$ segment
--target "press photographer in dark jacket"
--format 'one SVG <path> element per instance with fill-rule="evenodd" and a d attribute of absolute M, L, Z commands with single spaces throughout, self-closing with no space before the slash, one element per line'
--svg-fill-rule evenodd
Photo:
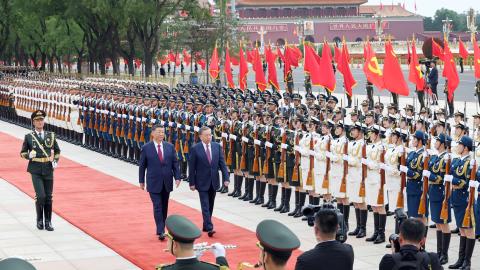
<path fill-rule="evenodd" d="M 392 270 L 395 266 L 397 267 L 402 266 L 403 269 L 424 269 L 439 270 L 444 268 L 440 264 L 437 254 L 427 252 L 421 249 L 425 242 L 425 226 L 421 220 L 411 218 L 404 221 L 401 226 L 397 244 L 397 249 L 400 245 L 400 250 L 395 250 L 396 243 L 392 243 L 392 254 L 388 254 L 384 255 L 380 263 L 379 268 L 381 270 Z"/>

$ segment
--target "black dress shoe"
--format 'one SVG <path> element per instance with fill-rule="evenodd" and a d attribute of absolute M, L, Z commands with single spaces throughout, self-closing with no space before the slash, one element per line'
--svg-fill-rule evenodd
<path fill-rule="evenodd" d="M 52 225 L 50 221 L 45 221 L 45 229 L 48 231 L 54 231 L 54 227 L 53 229 Z"/>
<path fill-rule="evenodd" d="M 165 239 L 165 234 L 161 233 L 163 234 L 158 235 L 158 239 L 161 241 L 164 241 Z"/>
<path fill-rule="evenodd" d="M 44 229 L 44 225 L 43 220 L 38 220 L 36 225 L 39 230 L 43 230 Z"/>
<path fill-rule="evenodd" d="M 208 235 L 209 237 L 213 237 L 213 235 L 217 232 L 213 230 L 210 231 L 208 231 Z"/>

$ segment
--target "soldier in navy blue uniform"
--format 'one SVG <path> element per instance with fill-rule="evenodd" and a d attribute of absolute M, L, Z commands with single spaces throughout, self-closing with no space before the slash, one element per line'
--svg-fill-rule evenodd
<path fill-rule="evenodd" d="M 426 142 L 427 136 L 424 132 L 420 131 L 416 131 L 413 136 L 412 145 L 415 149 L 409 153 L 406 161 L 407 165 L 405 166 L 400 165 L 400 171 L 401 171 L 407 174 L 407 183 L 406 187 L 408 215 L 409 217 L 420 218 L 424 219 L 425 218 L 418 214 L 418 211 L 423 188 L 422 187 L 423 155 L 425 150 L 423 146 Z M 428 207 L 426 211 L 426 216 L 428 216 Z"/>
<path fill-rule="evenodd" d="M 452 189 L 451 202 L 454 212 L 457 227 L 460 228 L 460 234 L 459 257 L 456 263 L 448 267 L 451 269 L 470 269 L 472 256 L 475 244 L 475 234 L 473 226 L 463 227 L 463 221 L 468 204 L 469 194 L 469 181 L 471 168 L 471 164 L 475 161 L 470 156 L 473 146 L 473 140 L 467 136 L 463 136 L 458 143 L 456 151 L 459 156 L 452 161 L 451 168 L 451 175 L 445 176 L 445 181 L 450 181 L 452 185 Z"/>
<path fill-rule="evenodd" d="M 438 253 L 442 265 L 448 263 L 448 252 L 451 236 L 449 225 L 451 218 L 450 214 L 451 210 L 450 202 L 448 202 L 448 216 L 447 221 L 441 218 L 442 205 L 445 197 L 444 174 L 445 176 L 447 162 L 450 157 L 446 150 L 450 148 L 451 138 L 447 135 L 443 133 L 436 137 L 435 148 L 439 153 L 430 157 L 429 164 L 430 171 L 424 171 L 423 175 L 429 177 L 429 188 L 428 192 L 430 205 L 431 219 L 436 224 L 437 250 L 437 255 Z"/>

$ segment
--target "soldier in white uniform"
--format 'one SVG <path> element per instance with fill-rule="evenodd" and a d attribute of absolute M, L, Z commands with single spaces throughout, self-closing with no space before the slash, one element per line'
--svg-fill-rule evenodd
<path fill-rule="evenodd" d="M 385 236 L 386 214 L 385 205 L 386 191 L 381 182 L 381 176 L 380 171 L 385 169 L 381 169 L 381 156 L 384 149 L 382 138 L 384 135 L 385 130 L 381 127 L 377 125 L 373 125 L 369 132 L 369 141 L 371 142 L 367 147 L 367 159 L 362 162 L 366 162 L 368 169 L 366 184 L 366 203 L 372 207 L 374 215 L 374 234 L 365 240 L 377 244 L 385 242 Z M 383 202 L 379 200 L 380 195 L 384 197 Z M 382 192 L 385 194 L 378 194 Z"/>
<path fill-rule="evenodd" d="M 362 148 L 364 144 L 364 138 L 363 136 L 366 126 L 359 122 L 355 122 L 350 131 L 350 135 L 351 139 L 348 145 L 348 161 L 349 169 L 347 177 L 347 196 L 351 202 L 353 202 L 355 208 L 356 222 L 356 228 L 348 235 L 355 236 L 358 238 L 362 238 L 366 236 L 366 225 L 368 213 L 367 207 L 365 203 L 365 198 L 362 198 L 359 193 L 361 184 L 362 166 L 361 162 L 362 158 Z"/>
<path fill-rule="evenodd" d="M 330 175 L 330 171 L 326 173 L 327 160 L 327 148 L 329 143 L 331 143 L 331 131 L 334 126 L 334 122 L 332 120 L 328 120 L 322 124 L 321 130 L 322 134 L 321 138 L 316 143 L 314 147 L 315 153 L 315 189 L 316 195 L 320 195 L 323 196 L 324 200 L 329 201 L 331 200 Z M 328 155 L 330 155 L 329 151 Z"/>

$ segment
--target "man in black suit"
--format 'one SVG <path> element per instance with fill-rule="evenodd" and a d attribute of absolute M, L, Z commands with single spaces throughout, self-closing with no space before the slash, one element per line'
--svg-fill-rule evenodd
<path fill-rule="evenodd" d="M 203 219 L 203 231 L 208 232 L 208 236 L 212 237 L 215 232 L 213 226 L 211 219 L 213 211 L 216 192 L 220 187 L 219 170 L 222 172 L 223 180 L 223 185 L 228 187 L 229 181 L 229 173 L 225 161 L 223 151 L 218 143 L 212 141 L 212 132 L 210 128 L 204 125 L 198 132 L 201 142 L 197 143 L 190 149 L 189 156 L 189 184 L 192 191 L 198 190 L 199 194 Z"/>
<path fill-rule="evenodd" d="M 168 205 L 170 192 L 173 190 L 173 179 L 175 179 L 177 188 L 180 183 L 180 173 L 177 155 L 174 146 L 170 143 L 164 141 L 165 133 L 164 127 L 155 124 L 152 128 L 151 133 L 153 140 L 144 145 L 141 150 L 139 165 L 139 179 L 141 190 L 145 189 L 145 172 L 146 170 L 147 189 L 153 204 L 155 222 L 156 224 L 156 233 L 161 241 L 165 240 L 164 228 L 166 219 L 168 214 Z"/>
<path fill-rule="evenodd" d="M 428 253 L 421 249 L 425 242 L 425 227 L 423 222 L 418 219 L 412 218 L 404 221 L 401 226 L 399 238 L 400 250 L 395 250 L 395 244 L 392 242 L 392 248 L 393 254 L 388 254 L 384 255 L 379 265 L 379 270 L 390 270 L 397 266 L 402 265 L 406 267 L 410 265 L 410 269 L 426 269 L 439 270 L 443 269 L 439 261 L 438 255 L 435 253 Z"/>
<path fill-rule="evenodd" d="M 297 262 L 295 268 L 297 270 L 324 270 L 322 269 L 329 270 L 334 269 L 349 270 L 353 269 L 354 258 L 354 254 L 352 246 L 335 240 L 336 233 L 339 225 L 338 217 L 335 211 L 331 209 L 320 209 L 315 216 L 315 222 L 314 229 L 316 238 L 318 242 L 317 246 L 313 249 L 304 253 L 297 258 Z"/>
<path fill-rule="evenodd" d="M 438 99 L 437 87 L 438 83 L 438 71 L 436 67 L 436 63 L 435 61 L 431 61 L 430 63 L 430 67 L 431 69 L 429 74 L 428 75 L 428 83 L 430 87 L 432 92 L 436 97 L 435 101 L 433 105 L 438 105 L 437 101 Z"/>

